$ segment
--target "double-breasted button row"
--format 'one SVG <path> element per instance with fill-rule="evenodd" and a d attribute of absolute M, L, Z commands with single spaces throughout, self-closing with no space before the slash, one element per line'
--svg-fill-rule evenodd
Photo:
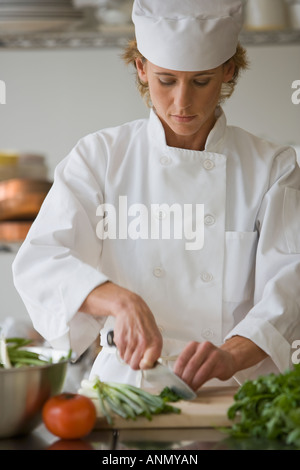
<path fill-rule="evenodd" d="M 167 214 L 165 210 L 160 208 L 155 211 L 154 215 L 156 219 L 161 220 L 165 219 L 167 216 Z M 210 226 L 214 225 L 216 220 L 214 216 L 210 214 L 206 214 L 208 215 L 205 215 L 204 220 L 205 225 Z"/>
<path fill-rule="evenodd" d="M 203 339 L 208 340 L 212 339 L 214 335 L 213 329 L 209 328 L 205 328 L 201 331 L 201 335 Z M 153 275 L 158 278 L 164 277 L 165 273 L 164 269 L 160 266 L 157 266 L 153 268 Z M 209 282 L 213 280 L 213 276 L 211 273 L 207 272 L 202 272 L 200 276 L 204 283 L 205 282 Z M 160 331 L 163 332 L 163 328 L 159 326 Z"/>
<path fill-rule="evenodd" d="M 201 280 L 206 283 L 213 281 L 214 277 L 212 273 L 204 271 L 200 274 L 200 276 Z M 161 266 L 157 266 L 153 268 L 153 275 L 158 278 L 162 277 L 165 275 L 165 271 Z"/>
<path fill-rule="evenodd" d="M 214 278 L 213 274 L 209 272 L 203 271 L 200 275 L 201 278 L 203 282 L 211 282 Z M 153 268 L 153 275 L 156 277 L 160 277 L 164 276 L 165 272 L 165 271 L 161 266 L 157 266 Z"/>
<path fill-rule="evenodd" d="M 205 159 L 202 163 L 203 168 L 208 171 L 214 169 L 215 165 L 214 161 L 210 159 Z M 172 162 L 172 158 L 168 155 L 162 155 L 159 160 L 160 164 L 163 166 L 167 166 L 171 164 Z"/>

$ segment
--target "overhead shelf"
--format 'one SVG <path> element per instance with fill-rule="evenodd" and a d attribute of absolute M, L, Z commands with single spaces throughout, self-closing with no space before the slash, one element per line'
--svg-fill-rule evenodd
<path fill-rule="evenodd" d="M 0 34 L 0 48 L 27 49 L 55 49 L 69 48 L 73 49 L 88 48 L 122 47 L 130 38 L 134 37 L 134 32 L 132 24 L 118 26 L 107 26 L 102 25 L 95 29 L 85 29 L 80 26 L 76 27 L 76 25 L 71 28 L 62 30 L 53 30 L 21 33 L 7 34 Z"/>
<path fill-rule="evenodd" d="M 129 24 L 115 27 L 100 25 L 102 26 L 94 30 L 81 28 L 76 26 L 65 30 L 56 30 L 15 33 L 0 32 L 0 48 L 15 49 L 59 49 L 68 48 L 72 49 L 89 48 L 98 48 L 121 47 L 126 43 L 128 39 L 134 37 L 133 25 Z M 245 45 L 257 46 L 264 45 L 277 45 L 300 44 L 300 30 L 285 30 L 281 31 L 243 31 L 240 37 L 241 43 Z"/>
<path fill-rule="evenodd" d="M 269 31 L 243 31 L 241 35 L 241 42 L 245 45 L 252 45 L 256 46 L 261 45 L 279 45 L 296 44 L 300 44 L 300 30 L 292 29 L 287 30 Z"/>

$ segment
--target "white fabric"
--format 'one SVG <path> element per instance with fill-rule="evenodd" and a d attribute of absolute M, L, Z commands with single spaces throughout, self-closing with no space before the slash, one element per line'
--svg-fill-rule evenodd
<path fill-rule="evenodd" d="M 135 0 L 132 13 L 138 49 L 143 56 L 155 65 L 168 69 L 182 71 L 202 71 L 215 68 L 224 63 L 235 54 L 239 35 L 242 25 L 242 5 L 240 0 L 141 0 Z"/>
<path fill-rule="evenodd" d="M 235 127 L 227 126 L 225 115 L 221 114 L 208 137 L 204 152 L 170 147 L 166 144 L 164 130 L 156 114 L 152 110 L 150 117 L 90 134 L 82 139 L 56 169 L 54 183 L 13 265 L 15 284 L 23 299 L 36 329 L 54 346 L 70 348 L 79 355 L 95 339 L 101 328 L 104 347 L 106 331 L 114 326 L 114 318 L 95 318 L 77 311 L 91 289 L 108 279 L 137 293 L 147 302 L 164 336 L 163 356 L 175 358 L 189 340 L 203 341 L 208 340 L 218 345 L 234 334 L 249 337 L 272 357 L 238 376 L 243 378 L 271 370 L 284 371 L 291 365 L 292 341 L 300 339 L 300 248 L 299 244 L 300 222 L 300 173 L 293 148 L 276 146 Z M 99 240 L 96 231 L 100 218 L 96 214 L 97 206 L 105 201 L 118 208 L 120 196 L 127 196 L 128 206 L 142 202 L 147 208 L 152 204 L 205 204 L 204 247 L 200 250 L 189 251 L 185 249 L 185 239 L 142 239 L 122 238 Z M 118 381 L 129 380 L 136 384 L 137 374 L 104 348 L 93 371 L 105 379 L 112 376 Z M 154 215 L 151 221 L 156 227 L 162 221 Z M 128 221 L 137 221 L 137 215 Z"/>

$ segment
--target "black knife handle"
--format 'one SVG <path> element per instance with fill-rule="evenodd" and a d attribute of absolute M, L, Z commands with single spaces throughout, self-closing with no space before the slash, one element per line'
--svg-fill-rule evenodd
<path fill-rule="evenodd" d="M 114 341 L 114 332 L 115 331 L 111 330 L 109 332 L 108 330 L 107 337 L 107 344 L 111 347 L 115 346 L 116 348 L 116 345 Z"/>

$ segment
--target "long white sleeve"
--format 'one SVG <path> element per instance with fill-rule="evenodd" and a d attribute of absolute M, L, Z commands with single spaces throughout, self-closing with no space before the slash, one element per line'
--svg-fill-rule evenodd
<path fill-rule="evenodd" d="M 54 183 L 25 241 L 18 252 L 13 266 L 14 282 L 24 302 L 35 328 L 53 347 L 70 348 L 79 355 L 87 348 L 96 337 L 105 319 L 100 320 L 78 311 L 85 298 L 94 288 L 107 280 L 107 276 L 97 269 L 101 253 L 101 241 L 96 234 L 96 208 L 103 200 L 103 188 L 101 179 L 105 177 L 105 148 L 99 155 L 99 142 L 94 146 L 93 141 L 99 138 L 96 134 L 80 141 L 67 158 L 62 161 L 56 169 Z M 85 161 L 88 154 L 89 161 Z"/>
<path fill-rule="evenodd" d="M 288 149 L 276 156 L 271 173 L 269 187 L 264 197 L 258 214 L 257 221 L 259 236 L 256 255 L 254 305 L 244 319 L 238 323 L 232 331 L 228 334 L 226 339 L 235 335 L 239 335 L 249 338 L 264 350 L 272 359 L 275 366 L 282 372 L 291 367 L 292 349 L 293 341 L 300 338 L 300 188 L 300 170 L 295 160 L 293 149 Z M 244 375 L 248 373 L 244 371 Z"/>

